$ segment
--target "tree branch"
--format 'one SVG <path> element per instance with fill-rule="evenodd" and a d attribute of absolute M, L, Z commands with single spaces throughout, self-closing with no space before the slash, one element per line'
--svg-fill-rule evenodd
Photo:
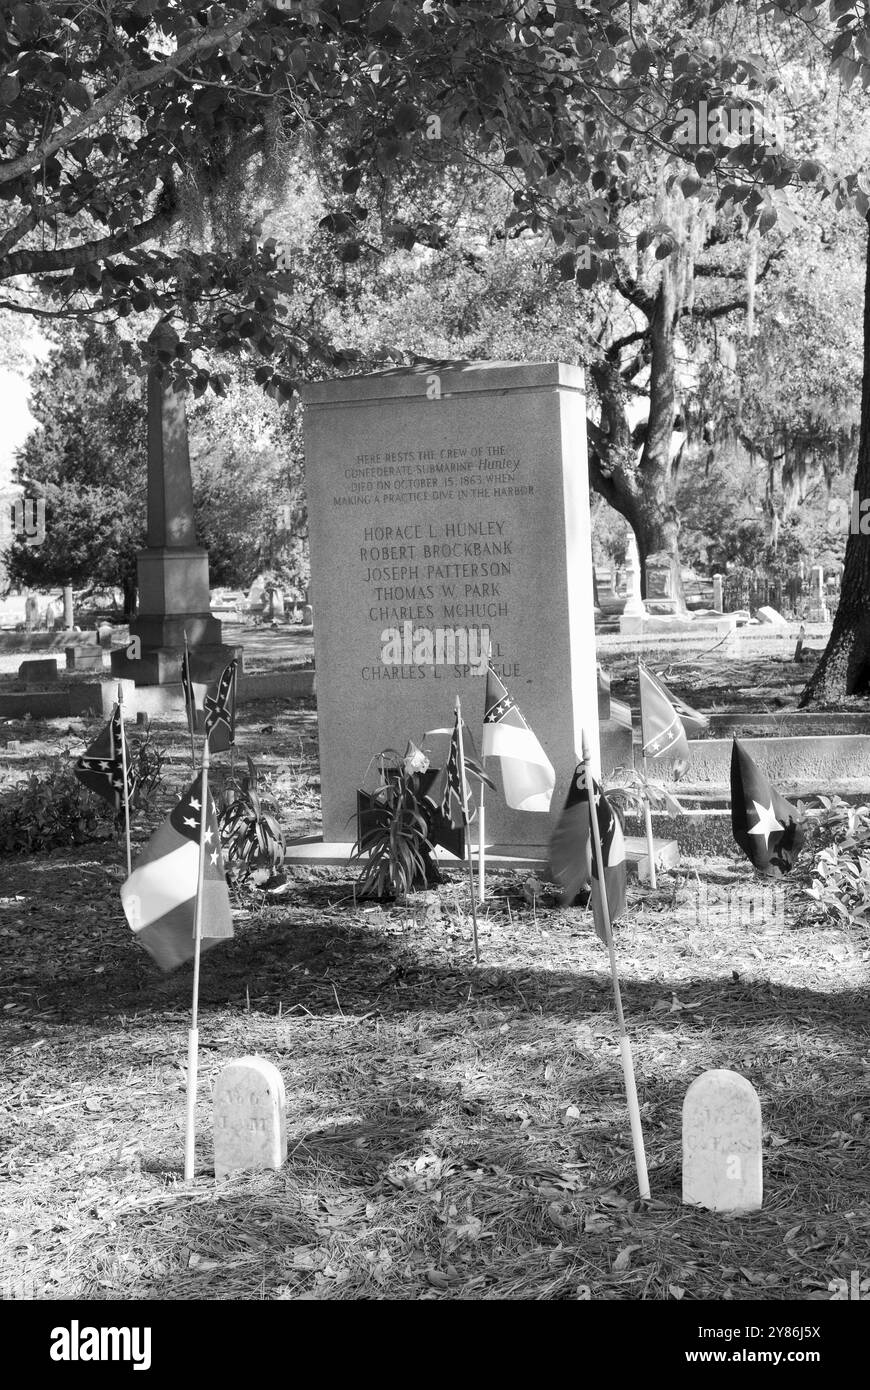
<path fill-rule="evenodd" d="M 218 47 L 250 24 L 265 12 L 264 0 L 255 0 L 242 14 L 219 30 L 209 30 L 176 50 L 171 57 L 143 71 L 131 71 L 84 112 L 70 120 L 64 127 L 42 140 L 28 151 L 10 160 L 0 162 L 0 183 L 9 182 L 39 167 L 43 162 L 113 111 L 129 96 L 163 81 L 189 62 Z"/>
<path fill-rule="evenodd" d="M 621 295 L 648 317 L 651 317 L 655 307 L 655 296 L 642 288 L 633 277 L 626 275 L 617 265 L 614 276 L 614 284 Z"/>
<path fill-rule="evenodd" d="M 164 207 L 142 223 L 113 235 L 75 246 L 62 247 L 51 250 L 20 250 L 0 259 L 0 280 L 23 274 L 47 274 L 93 263 L 136 247 L 159 236 L 170 228 L 180 215 L 180 210 L 174 198 L 168 207 Z"/>
<path fill-rule="evenodd" d="M 748 296 L 740 297 L 716 306 L 693 305 L 691 310 L 682 309 L 679 314 L 688 313 L 694 317 L 708 321 L 722 317 L 733 311 L 740 309 L 745 310 L 748 304 Z M 756 277 L 756 283 L 765 278 L 774 262 L 782 258 L 784 254 L 784 247 L 779 247 L 770 252 L 763 268 Z"/>

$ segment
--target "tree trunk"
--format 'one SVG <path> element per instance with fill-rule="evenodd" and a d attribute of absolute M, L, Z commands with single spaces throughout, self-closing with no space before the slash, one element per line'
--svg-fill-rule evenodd
<path fill-rule="evenodd" d="M 637 535 L 639 552 L 644 572 L 643 596 L 647 598 L 645 572 L 647 557 L 663 550 L 670 556 L 671 593 L 680 611 L 685 612 L 679 553 L 680 526 L 675 501 L 675 482 L 672 455 L 676 409 L 675 318 L 675 295 L 674 272 L 669 262 L 665 263 L 654 310 L 650 322 L 651 361 L 650 366 L 650 410 L 640 469 L 643 502 L 642 523 Z"/>
<path fill-rule="evenodd" d="M 137 580 L 135 574 L 125 574 L 122 579 L 123 593 L 123 617 L 128 620 L 132 618 L 135 614 L 135 610 L 137 594 Z"/>
<path fill-rule="evenodd" d="M 853 529 L 847 539 L 840 597 L 828 644 L 801 697 L 801 708 L 813 702 L 833 703 L 851 695 L 870 694 L 870 535 L 857 533 Z M 860 503 L 870 497 L 870 239 L 868 239 L 865 279 L 863 330 L 864 355 L 859 446 L 854 488 L 859 500 L 859 514 L 863 522 L 866 513 L 860 513 Z"/>
<path fill-rule="evenodd" d="M 671 557 L 671 590 L 679 611 L 685 612 L 679 553 L 680 524 L 675 503 L 675 473 L 672 455 L 676 401 L 676 375 L 674 342 L 675 296 L 672 270 L 666 265 L 650 322 L 650 409 L 640 460 L 635 462 L 638 447 L 629 434 L 626 410 L 626 388 L 615 362 L 607 361 L 593 365 L 591 369 L 602 405 L 601 428 L 591 426 L 590 471 L 592 485 L 626 520 L 635 534 L 641 563 L 642 597 L 647 597 L 645 567 L 648 556 L 664 551 Z"/>

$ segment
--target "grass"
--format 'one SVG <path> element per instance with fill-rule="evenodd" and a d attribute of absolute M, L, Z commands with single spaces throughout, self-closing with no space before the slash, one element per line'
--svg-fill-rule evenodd
<path fill-rule="evenodd" d="M 618 956 L 641 1104 L 653 1200 L 638 1201 L 606 957 L 584 911 L 560 909 L 547 891 L 535 898 L 514 874 L 494 875 L 480 931 L 482 965 L 473 967 L 466 886 L 459 875 L 411 910 L 355 904 L 348 870 L 296 870 L 290 894 L 248 901 L 236 913 L 236 938 L 202 960 L 197 1174 L 191 1186 L 182 1183 L 185 1070 L 191 970 L 162 978 L 133 940 L 119 909 L 122 848 L 112 843 L 4 862 L 0 905 L 0 1024 L 5 1064 L 0 1103 L 0 1291 L 6 1297 L 129 1299 L 828 1300 L 853 1270 L 870 1274 L 870 1215 L 866 1179 L 870 1133 L 870 1054 L 866 1008 L 867 932 L 813 919 L 798 882 L 787 884 L 784 910 L 753 926 L 724 910 L 736 886 L 751 881 L 748 863 L 726 853 L 686 860 L 653 891 L 631 884 L 629 922 L 618 930 Z M 751 1079 L 762 1099 L 765 1206 L 753 1215 L 725 1217 L 681 1205 L 681 1106 L 689 1082 L 710 1067 L 731 1067 Z M 288 1163 L 278 1172 L 213 1181 L 209 1097 L 225 1062 L 252 1052 L 272 1060 L 287 1090 Z M 271 706 L 250 712 L 245 741 L 275 754 L 275 791 L 294 830 L 308 830 L 318 809 L 313 714 Z M 8 777 L 19 772 L 63 733 L 56 727 L 15 725 Z M 179 787 L 185 776 L 183 729 L 168 723 L 157 731 L 179 755 L 170 772 Z M 698 913 L 700 881 L 709 907 Z"/>

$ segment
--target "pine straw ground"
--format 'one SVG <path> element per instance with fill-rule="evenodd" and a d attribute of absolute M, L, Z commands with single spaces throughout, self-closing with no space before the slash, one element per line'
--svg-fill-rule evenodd
<path fill-rule="evenodd" d="M 784 913 L 758 925 L 717 910 L 751 871 L 734 857 L 687 861 L 654 892 L 631 884 L 629 921 L 618 932 L 618 955 L 636 1064 L 653 1200 L 638 1202 L 606 959 L 583 911 L 558 909 L 547 892 L 530 903 L 517 876 L 500 875 L 481 925 L 482 966 L 472 964 L 466 883 L 458 876 L 413 912 L 354 905 L 349 871 L 298 870 L 287 895 L 237 912 L 236 939 L 203 957 L 198 1172 L 190 1188 L 181 1182 L 189 968 L 164 979 L 133 940 L 119 910 L 120 847 L 108 844 L 13 861 L 2 865 L 0 1009 L 4 1061 L 0 1174 L 0 1289 L 5 1297 L 156 1299 L 829 1299 L 854 1270 L 870 1275 L 868 1036 L 866 1010 L 867 935 L 808 917 L 799 883 L 789 884 Z M 765 1206 L 758 1214 L 728 1219 L 681 1206 L 680 1108 L 690 1080 L 710 1067 L 732 1067 L 750 1078 L 762 1097 Z M 289 1157 L 280 1173 L 213 1182 L 210 1090 L 227 1059 L 257 1052 L 278 1064 L 287 1089 Z M 253 713 L 272 722 L 262 745 L 292 757 L 274 785 L 294 829 L 306 827 L 317 808 L 312 713 L 273 708 Z M 9 731 L 33 758 L 66 730 L 19 724 Z M 698 914 L 698 885 L 706 884 L 710 909 Z M 187 771 L 179 761 L 169 783 L 180 787 Z M 183 752 L 180 729 L 161 730 Z"/>

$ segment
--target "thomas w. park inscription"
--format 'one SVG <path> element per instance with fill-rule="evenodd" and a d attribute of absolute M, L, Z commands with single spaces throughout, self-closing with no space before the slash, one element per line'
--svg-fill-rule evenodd
<path fill-rule="evenodd" d="M 315 656 L 325 835 L 329 839 L 352 839 L 355 795 L 372 755 L 449 724 L 455 694 L 476 737 L 482 722 L 486 660 L 507 680 L 566 785 L 573 769 L 582 711 L 594 722 L 596 707 L 584 397 L 580 370 L 555 364 L 473 364 L 440 370 L 440 395 L 434 400 L 426 393 L 426 375 L 411 369 L 317 384 L 306 389 L 305 427 L 315 625 Z M 545 844 L 550 819 L 494 807 L 491 822 L 499 843 Z M 440 763 L 444 750 L 435 739 L 428 744 L 434 763 Z"/>

